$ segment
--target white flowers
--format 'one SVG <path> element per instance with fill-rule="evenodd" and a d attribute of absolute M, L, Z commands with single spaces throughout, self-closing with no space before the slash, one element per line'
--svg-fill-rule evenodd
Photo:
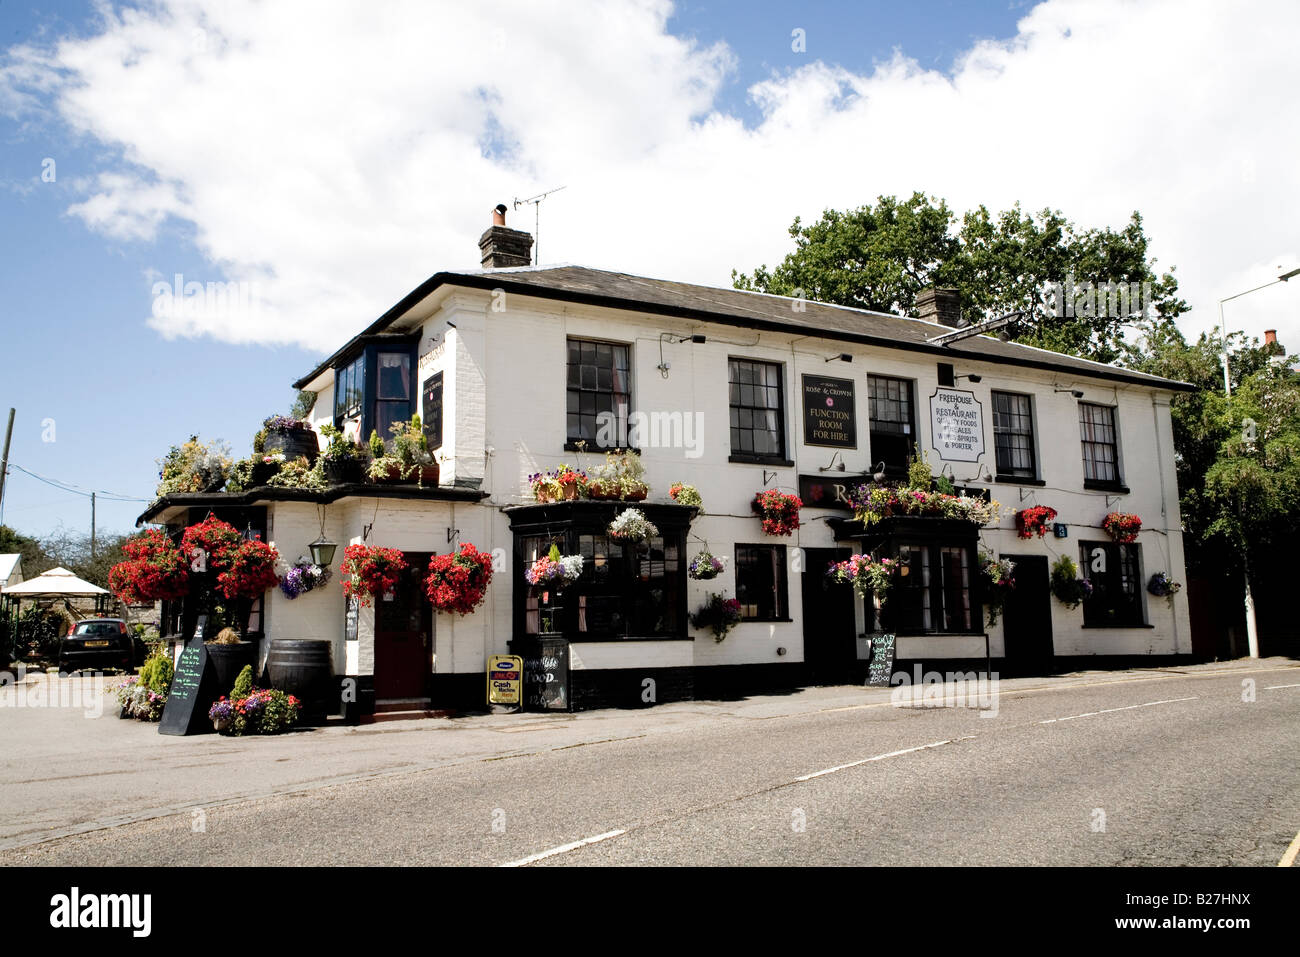
<path fill-rule="evenodd" d="M 655 525 L 649 521 L 639 509 L 630 508 L 621 512 L 608 526 L 608 532 L 610 536 L 623 541 L 644 542 L 651 538 L 658 536 L 659 531 Z"/>

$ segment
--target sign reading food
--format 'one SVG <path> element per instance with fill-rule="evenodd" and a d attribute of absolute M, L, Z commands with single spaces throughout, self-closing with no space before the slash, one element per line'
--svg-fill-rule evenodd
<path fill-rule="evenodd" d="M 488 704 L 522 705 L 523 657 L 507 655 L 490 655 L 487 662 L 488 680 Z"/>
<path fill-rule="evenodd" d="M 805 444 L 847 449 L 857 448 L 854 381 L 804 374 L 802 378 L 804 412 Z"/>
<path fill-rule="evenodd" d="M 978 461 L 985 452 L 982 407 L 972 392 L 942 387 L 938 387 L 930 399 L 932 444 L 942 460 L 973 463 Z"/>

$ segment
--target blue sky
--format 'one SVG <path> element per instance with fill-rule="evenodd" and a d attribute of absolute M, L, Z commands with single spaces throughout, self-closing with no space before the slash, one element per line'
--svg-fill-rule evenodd
<path fill-rule="evenodd" d="M 290 407 L 292 381 L 439 267 L 471 267 L 487 209 L 500 200 L 566 184 L 542 216 L 552 258 L 725 285 L 730 269 L 780 259 L 790 219 L 917 188 L 965 204 L 1059 206 L 1078 220 L 1118 223 L 1140 205 L 1164 259 L 1190 271 L 1203 305 L 1297 251 L 1289 235 L 1241 228 L 1231 250 L 1179 217 L 1195 197 L 1206 196 L 1205 217 L 1267 204 L 1288 172 L 1265 157 L 1296 155 L 1266 117 L 1294 87 L 1294 67 L 1243 50 L 1229 27 L 1199 30 L 1169 63 L 1195 62 L 1195 43 L 1212 44 L 1230 78 L 1249 60 L 1265 96 L 1224 90 L 1229 108 L 1204 95 L 1186 109 L 1167 101 L 1188 83 L 1155 58 L 1148 82 L 1170 86 L 1144 96 L 1142 70 L 1112 93 L 1097 71 L 1055 69 L 1066 54 L 1093 64 L 1115 16 L 1060 2 L 1037 14 L 1036 27 L 1014 44 L 1030 3 L 679 3 L 666 23 L 642 6 L 616 22 L 560 4 L 528 29 L 504 15 L 478 22 L 459 9 L 452 29 L 424 4 L 399 24 L 376 26 L 363 4 L 354 16 L 301 18 L 304 46 L 336 44 L 353 66 L 342 78 L 309 54 L 295 70 L 278 28 L 175 0 L 174 8 L 145 7 L 147 30 L 129 16 L 104 24 L 88 3 L 0 3 L 0 216 L 0 296 L 4 304 L 0 415 L 17 408 L 11 462 L 64 483 L 145 499 L 152 497 L 159 456 L 192 433 L 226 440 L 241 457 L 263 417 Z M 1146 155 L 1141 163 L 1051 157 L 1028 171 L 1008 168 L 1000 130 L 1023 130 L 1033 96 L 1060 104 L 1077 91 L 1084 116 L 1103 116 L 1128 89 L 1123 122 L 1154 130 L 1174 109 L 1181 135 L 1203 145 L 1207 128 L 1226 134 L 1221 169 L 1198 157 L 1173 170 Z M 199 281 L 264 278 L 273 308 L 260 322 L 197 328 L 150 321 L 153 281 L 179 274 Z M 27 533 L 89 527 L 89 501 L 12 469 L 6 489 L 2 521 Z M 935 166 L 905 157 L 906 148 L 943 139 L 927 121 L 982 116 L 989 138 Z M 423 30 L 443 60 L 477 63 L 485 44 L 522 75 L 457 80 L 469 68 L 389 51 L 389 42 Z M 735 211 L 734 246 L 707 250 L 679 242 L 681 225 L 713 201 Z M 590 229 L 612 196 L 644 237 L 620 247 Z M 144 502 L 100 502 L 100 532 L 129 530 Z M 1140 10 L 1126 41 L 1141 48 L 1143 31 L 1173 44 L 1166 14 Z M 956 75 L 963 55 L 979 44 L 992 65 Z M 840 149 L 851 151 L 832 177 L 809 171 Z M 487 137 L 513 146 L 487 157 L 465 147 Z M 470 95 L 496 105 L 486 117 L 462 107 Z M 790 48 L 795 28 L 806 31 L 806 52 Z M 247 66 L 230 67 L 234 50 L 242 50 Z"/>

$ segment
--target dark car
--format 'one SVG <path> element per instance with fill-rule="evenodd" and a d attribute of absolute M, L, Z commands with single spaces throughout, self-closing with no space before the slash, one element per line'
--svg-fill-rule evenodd
<path fill-rule="evenodd" d="M 58 667 L 61 672 L 71 672 L 75 670 L 98 670 L 108 668 L 131 670 L 142 660 L 141 643 L 129 630 L 125 620 L 105 619 L 87 619 L 77 623 L 70 634 L 61 640 L 58 655 Z"/>

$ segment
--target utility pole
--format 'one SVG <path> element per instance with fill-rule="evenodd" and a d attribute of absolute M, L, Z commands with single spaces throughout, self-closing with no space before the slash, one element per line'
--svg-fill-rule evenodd
<path fill-rule="evenodd" d="M 11 407 L 9 411 L 8 421 L 2 455 L 0 455 L 0 515 L 3 514 L 4 493 L 11 439 L 15 416 L 15 409 Z"/>
<path fill-rule="evenodd" d="M 92 517 L 90 541 L 90 557 L 92 564 L 95 560 L 96 540 L 96 493 L 92 492 L 90 497 L 91 501 Z"/>

